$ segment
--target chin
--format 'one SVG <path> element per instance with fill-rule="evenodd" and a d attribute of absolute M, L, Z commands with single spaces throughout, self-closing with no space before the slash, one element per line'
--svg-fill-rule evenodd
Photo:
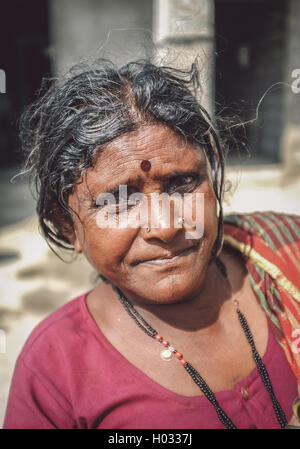
<path fill-rule="evenodd" d="M 149 288 L 149 283 L 147 283 L 148 287 L 142 291 L 134 290 L 133 294 L 143 298 L 143 302 L 151 304 L 173 304 L 188 301 L 194 297 L 194 295 L 201 289 L 202 280 L 200 276 L 196 278 L 187 273 L 186 275 L 180 274 L 169 274 L 155 283 L 151 283 Z"/>

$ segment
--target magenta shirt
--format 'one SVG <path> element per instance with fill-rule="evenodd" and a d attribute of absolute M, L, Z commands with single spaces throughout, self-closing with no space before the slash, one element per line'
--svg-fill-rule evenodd
<path fill-rule="evenodd" d="M 33 331 L 26 342 L 17 360 L 11 386 L 4 424 L 4 428 L 92 428 L 115 429 L 175 429 L 224 428 L 218 418 L 214 408 L 204 396 L 188 397 L 170 391 L 154 381 L 128 361 L 111 344 L 100 330 L 89 313 L 86 304 L 86 295 L 82 295 L 61 307 L 40 323 Z M 280 428 L 270 399 L 256 368 L 241 382 L 237 383 L 233 389 L 216 393 L 216 397 L 220 405 L 238 428 Z M 292 416 L 292 403 L 297 395 L 297 382 L 290 368 L 283 351 L 273 336 L 269 325 L 269 336 L 267 348 L 263 360 L 268 370 L 275 394 L 289 421 Z M 187 373 L 187 382 L 192 381 Z"/>

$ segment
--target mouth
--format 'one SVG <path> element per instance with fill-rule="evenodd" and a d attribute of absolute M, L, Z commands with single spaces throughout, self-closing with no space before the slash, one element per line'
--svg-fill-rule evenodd
<path fill-rule="evenodd" d="M 197 244 L 183 250 L 181 250 L 165 256 L 153 259 L 143 260 L 136 263 L 135 265 L 144 265 L 163 266 L 170 265 L 176 263 L 181 260 L 182 260 L 183 257 L 187 256 L 192 253 L 196 252 L 199 248 L 201 243 L 201 239 Z"/>

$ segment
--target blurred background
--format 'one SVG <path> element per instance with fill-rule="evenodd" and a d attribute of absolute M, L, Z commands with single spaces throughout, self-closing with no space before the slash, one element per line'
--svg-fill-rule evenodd
<path fill-rule="evenodd" d="M 120 65 L 135 58 L 148 57 L 156 62 L 181 67 L 188 66 L 198 57 L 201 76 L 199 100 L 214 116 L 230 117 L 232 138 L 228 156 L 227 177 L 233 185 L 225 200 L 225 212 L 245 212 L 257 210 L 270 210 L 300 214 L 300 94 L 300 84 L 295 77 L 295 70 L 300 69 L 300 0 L 35 0 L 11 0 L 1 4 L 0 27 L 0 296 L 0 426 L 2 425 L 11 378 L 16 358 L 32 328 L 47 315 L 67 301 L 92 288 L 95 281 L 95 274 L 83 258 L 65 263 L 52 253 L 38 231 L 34 202 L 25 177 L 13 177 L 21 170 L 23 161 L 17 138 L 18 118 L 25 106 L 34 100 L 43 76 L 60 76 L 77 60 L 100 56 L 110 58 Z"/>

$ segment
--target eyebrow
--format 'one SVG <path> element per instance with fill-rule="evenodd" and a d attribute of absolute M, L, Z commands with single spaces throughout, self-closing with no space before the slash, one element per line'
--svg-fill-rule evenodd
<path fill-rule="evenodd" d="M 190 168 L 185 170 L 173 170 L 166 174 L 153 176 L 152 179 L 156 181 L 167 180 L 181 176 L 192 175 L 197 175 L 201 169 L 205 168 L 205 163 L 199 161 L 199 162 L 194 168 Z M 119 189 L 121 185 L 133 186 L 137 184 L 141 184 L 144 182 L 144 178 L 140 175 L 136 177 L 130 177 L 125 180 L 121 183 L 115 186 L 105 189 L 105 193 L 110 193 L 114 195 L 119 192 Z"/>

